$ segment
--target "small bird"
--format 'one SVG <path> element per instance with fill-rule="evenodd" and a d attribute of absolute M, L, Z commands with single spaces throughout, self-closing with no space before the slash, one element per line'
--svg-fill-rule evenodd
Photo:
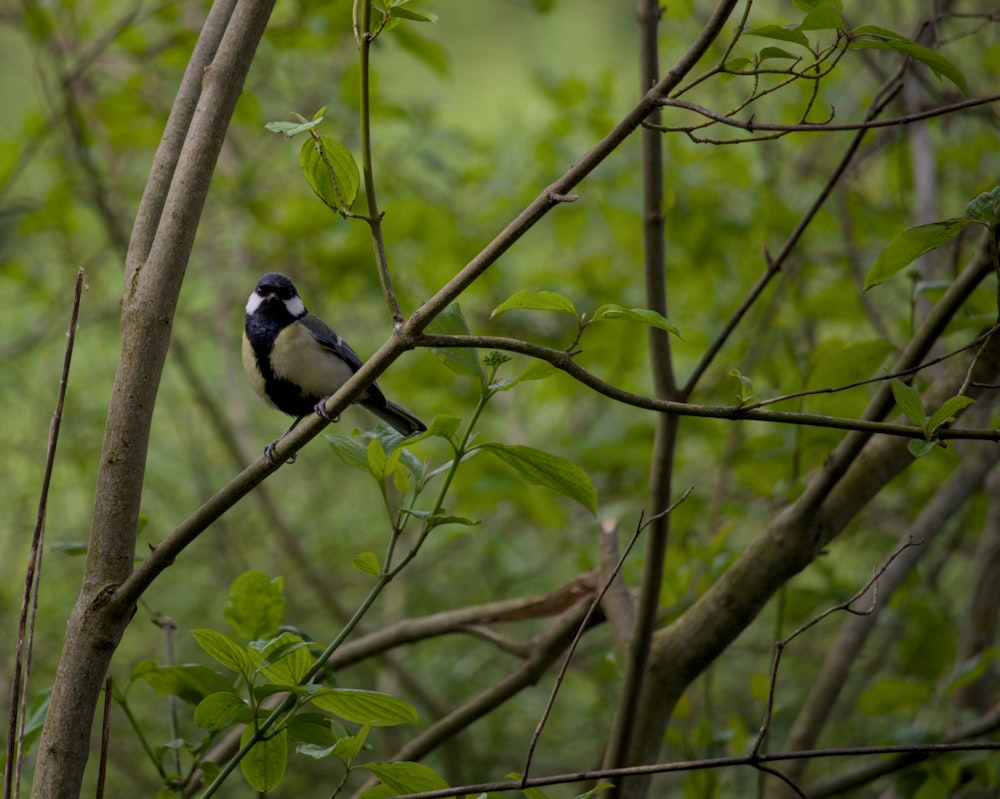
<path fill-rule="evenodd" d="M 340 388 L 364 364 L 356 352 L 321 319 L 307 310 L 292 281 L 286 275 L 271 272 L 261 277 L 247 301 L 242 349 L 243 366 L 253 388 L 266 403 L 296 419 L 280 438 L 269 444 L 263 451 L 269 462 L 273 462 L 274 448 L 309 413 L 314 412 L 332 422 L 337 421 L 325 411 L 325 400 Z M 375 415 L 405 437 L 425 431 L 426 427 L 418 418 L 400 406 L 388 400 L 376 384 L 372 383 L 355 402 Z"/>

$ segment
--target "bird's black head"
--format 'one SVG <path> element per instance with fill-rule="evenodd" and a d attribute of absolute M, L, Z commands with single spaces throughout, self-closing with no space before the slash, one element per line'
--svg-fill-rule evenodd
<path fill-rule="evenodd" d="M 286 275 L 271 272 L 261 277 L 249 298 L 246 307 L 247 317 L 261 314 L 273 317 L 287 317 L 289 321 L 305 316 L 307 311 L 292 281 Z"/>

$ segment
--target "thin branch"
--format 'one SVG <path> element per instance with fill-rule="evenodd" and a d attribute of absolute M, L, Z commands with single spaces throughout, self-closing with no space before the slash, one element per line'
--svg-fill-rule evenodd
<path fill-rule="evenodd" d="M 659 412 L 687 416 L 737 421 L 762 421 L 813 427 L 847 430 L 924 440 L 924 432 L 916 426 L 804 413 L 745 408 L 738 406 L 714 406 L 662 400 L 624 390 L 599 378 L 579 365 L 565 351 L 552 349 L 517 339 L 492 336 L 457 336 L 422 334 L 418 340 L 418 346 L 438 348 L 469 347 L 500 350 L 519 353 L 546 361 L 598 393 L 623 404 Z M 976 429 L 948 428 L 935 432 L 935 440 L 977 440 L 1000 441 L 1000 428 Z"/>
<path fill-rule="evenodd" d="M 384 295 L 392 317 L 394 329 L 399 327 L 404 319 L 393 289 L 387 261 L 381 223 L 382 216 L 378 208 L 372 154 L 370 76 L 369 62 L 371 45 L 374 37 L 370 29 L 371 17 L 371 0 L 360 0 L 360 8 L 355 4 L 355 23 L 360 65 L 360 112 L 362 168 L 368 212 L 366 218 L 370 228 L 377 270 Z"/>
<path fill-rule="evenodd" d="M 687 489 L 681 497 L 662 511 L 644 521 L 641 513 L 634 532 L 621 556 L 588 608 L 566 653 L 545 706 L 531 738 L 522 770 L 522 782 L 526 783 L 537 744 L 553 708 L 570 663 L 583 634 L 587 630 L 594 615 L 600 606 L 603 599 L 614 583 L 621 569 L 641 534 L 651 525 L 656 523 L 659 519 L 672 513 L 693 491 L 693 486 Z"/>
<path fill-rule="evenodd" d="M 110 742 L 110 721 L 112 698 L 112 678 L 109 674 L 104 680 L 104 698 L 99 764 L 95 795 L 96 799 L 104 799 L 108 757 Z"/>
<path fill-rule="evenodd" d="M 759 768 L 761 764 L 803 759 L 831 759 L 869 757 L 880 757 L 886 755 L 910 755 L 925 758 L 954 752 L 973 751 L 1000 751 L 1000 741 L 961 741 L 952 743 L 897 745 L 834 748 L 766 754 L 755 757 L 748 755 L 633 766 L 618 768 L 588 770 L 530 778 L 524 786 L 520 780 L 514 780 L 464 785 L 429 791 L 398 795 L 395 799 L 446 799 L 468 795 L 521 791 L 527 788 L 541 788 L 554 785 L 613 780 L 617 778 L 740 767 Z"/>
<path fill-rule="evenodd" d="M 25 578 L 11 681 L 8 733 L 4 775 L 4 798 L 18 797 L 23 754 L 23 737 L 26 715 L 34 632 L 41 575 L 47 505 L 68 384 L 68 380 L 77 331 L 82 293 L 84 286 L 84 272 L 82 268 L 77 273 L 66 345 L 55 411 L 50 424 L 48 442 L 38 506 Z"/>
<path fill-rule="evenodd" d="M 904 115 L 879 120 L 869 119 L 852 123 L 834 123 L 830 122 L 786 124 L 758 122 L 753 119 L 741 120 L 729 115 L 720 114 L 700 105 L 686 101 L 665 97 L 659 101 L 662 106 L 680 108 L 694 112 L 716 123 L 753 133 L 764 131 L 787 133 L 798 132 L 819 132 L 866 131 L 870 129 L 901 126 L 1000 101 L 1000 94 L 991 94 Z M 667 126 L 645 123 L 646 127 L 662 132 L 687 132 L 690 128 L 686 126 Z M 740 142 L 748 141 L 742 138 Z"/>
<path fill-rule="evenodd" d="M 785 638 L 776 642 L 770 677 L 768 696 L 764 715 L 751 754 L 758 755 L 771 723 L 779 667 L 782 654 L 786 646 L 799 636 L 818 624 L 832 614 L 843 611 L 856 615 L 870 615 L 875 611 L 878 601 L 878 580 L 902 552 L 912 547 L 919 546 L 924 542 L 915 542 L 911 539 L 898 547 L 881 567 L 877 569 L 869 581 L 850 598 L 828 609 L 802 625 Z M 871 604 L 865 611 L 854 610 L 851 605 L 870 591 L 872 591 Z"/>
<path fill-rule="evenodd" d="M 915 366 L 890 373 L 833 387 L 826 387 L 795 392 L 744 405 L 744 409 L 755 409 L 786 401 L 810 396 L 830 394 L 898 378 L 910 377 L 925 369 L 948 360 L 961 353 L 977 347 L 985 346 L 993 335 L 1000 330 L 1000 323 L 976 337 L 973 341 L 954 350 L 921 363 Z M 972 384 L 966 384 L 960 393 L 964 393 Z M 974 363 L 970 367 L 970 371 Z"/>
<path fill-rule="evenodd" d="M 656 628 L 670 528 L 670 514 L 658 515 L 645 539 L 638 592 L 632 628 L 624 654 L 625 666 L 615 715 L 605 756 L 606 766 L 624 765 L 629 762 L 629 752 L 647 670 L 652 638 Z M 667 318 L 668 314 L 665 219 L 663 207 L 664 162 L 662 137 L 652 129 L 644 128 L 640 135 L 642 166 L 643 215 L 642 220 L 644 285 L 646 307 Z M 648 481 L 648 503 L 653 509 L 668 506 L 671 497 L 678 423 L 678 416 L 661 416 L 656 419 Z M 639 49 L 639 68 L 642 90 L 655 83 L 659 72 L 659 24 L 662 13 L 659 0 L 640 0 L 637 12 Z M 669 332 L 651 326 L 647 332 L 649 344 L 648 360 L 655 394 L 659 399 L 674 400 L 679 398 Z M 654 124 L 661 120 L 658 107 L 646 120 Z"/>

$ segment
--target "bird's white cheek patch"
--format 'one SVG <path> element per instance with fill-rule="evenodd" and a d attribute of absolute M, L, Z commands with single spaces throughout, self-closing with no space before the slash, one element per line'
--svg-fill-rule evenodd
<path fill-rule="evenodd" d="M 252 315 L 260 306 L 264 299 L 255 291 L 250 294 L 245 308 L 247 315 Z"/>
<path fill-rule="evenodd" d="M 296 296 L 284 301 L 287 310 L 295 319 L 305 315 L 306 309 L 303 302 L 300 297 Z"/>

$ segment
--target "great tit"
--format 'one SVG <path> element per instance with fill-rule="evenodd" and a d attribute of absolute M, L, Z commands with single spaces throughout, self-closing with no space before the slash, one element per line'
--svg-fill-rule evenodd
<path fill-rule="evenodd" d="M 283 274 L 269 273 L 261 277 L 247 301 L 242 349 L 243 366 L 253 388 L 266 403 L 296 419 L 283 435 L 264 449 L 268 460 L 273 461 L 274 448 L 305 416 L 314 411 L 330 421 L 335 421 L 325 411 L 325 400 L 339 389 L 364 363 L 344 340 L 319 318 L 307 310 L 292 281 Z M 416 416 L 389 400 L 373 382 L 355 402 L 375 415 L 405 437 L 427 430 L 425 426 Z"/>

